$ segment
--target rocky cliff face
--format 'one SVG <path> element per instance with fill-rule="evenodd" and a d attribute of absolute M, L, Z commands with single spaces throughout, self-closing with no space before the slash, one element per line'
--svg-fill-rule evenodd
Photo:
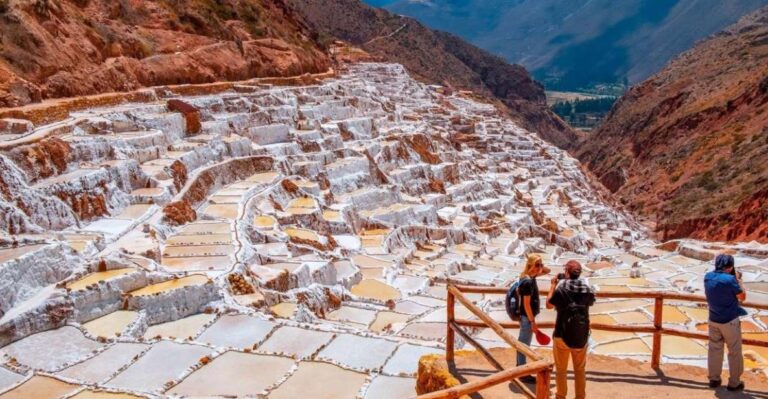
<path fill-rule="evenodd" d="M 132 90 L 144 86 L 238 80 L 263 76 L 282 76 L 324 71 L 330 66 L 325 53 L 318 49 L 304 23 L 288 10 L 282 0 L 211 1 L 199 0 L 186 1 L 162 0 L 158 1 L 56 0 L 12 1 L 5 0 L 0 3 L 0 29 L 3 33 L 0 49 L 0 107 L 19 106 L 49 98 L 67 97 L 107 92 Z"/>
<path fill-rule="evenodd" d="M 612 192 L 633 210 L 656 224 L 656 229 L 666 238 L 689 236 L 717 240 L 753 240 L 768 242 L 768 207 L 765 191 L 768 186 L 768 51 L 768 8 L 763 8 L 676 58 L 659 73 L 631 90 L 619 101 L 597 132 L 580 145 L 577 154 Z"/>
<path fill-rule="evenodd" d="M 471 90 L 487 96 L 497 98 L 510 109 L 512 117 L 525 128 L 538 132 L 545 139 L 562 148 L 570 148 L 578 139 L 574 131 L 547 108 L 543 85 L 533 80 L 523 67 L 511 64 L 450 34 L 432 30 L 412 19 L 392 14 L 386 10 L 373 8 L 357 0 L 314 1 L 310 0 L 290 0 L 288 1 L 326 42 L 336 38 L 349 42 L 382 59 L 402 64 L 414 75 L 422 80 L 461 89 Z"/>

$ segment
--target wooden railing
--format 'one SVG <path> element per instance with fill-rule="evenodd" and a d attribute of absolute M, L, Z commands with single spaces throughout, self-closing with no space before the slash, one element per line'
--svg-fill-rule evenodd
<path fill-rule="evenodd" d="M 522 343 L 505 331 L 505 326 L 496 321 L 465 297 L 463 293 L 473 292 L 463 290 L 469 286 L 448 285 L 447 310 L 446 360 L 450 366 L 454 361 L 454 341 L 456 333 L 477 349 L 480 354 L 498 371 L 494 374 L 463 384 L 438 391 L 421 395 L 415 399 L 450 399 L 459 398 L 499 384 L 511 382 L 525 395 L 530 398 L 541 399 L 548 399 L 550 395 L 550 377 L 552 373 L 553 363 L 532 350 L 529 346 Z M 481 327 L 490 328 L 504 341 L 519 352 L 525 355 L 529 363 L 506 370 L 493 356 L 490 352 L 461 328 L 467 321 L 455 318 L 454 311 L 456 300 L 481 320 L 471 322 L 473 327 Z M 536 375 L 536 389 L 534 394 L 527 386 L 520 382 L 518 378 L 530 375 Z M 507 292 L 502 289 L 502 293 Z"/>
<path fill-rule="evenodd" d="M 454 360 L 454 338 L 456 333 L 473 346 L 499 371 L 487 377 L 446 389 L 418 396 L 415 399 L 439 399 L 458 398 L 492 386 L 511 381 L 529 398 L 543 399 L 549 397 L 549 382 L 553 364 L 507 333 L 504 329 L 519 328 L 519 322 L 497 322 L 466 298 L 465 293 L 495 294 L 504 295 L 508 288 L 448 284 L 446 359 L 450 365 Z M 702 332 L 689 331 L 663 326 L 663 307 L 666 300 L 706 303 L 706 297 L 696 295 L 655 291 L 646 292 L 596 292 L 596 298 L 643 299 L 654 299 L 654 316 L 652 325 L 617 325 L 598 323 L 590 323 L 591 328 L 595 330 L 634 333 L 653 333 L 651 365 L 655 370 L 659 368 L 661 357 L 661 336 L 667 335 L 706 340 L 709 335 Z M 490 328 L 512 347 L 526 356 L 532 362 L 522 366 L 504 370 L 500 363 L 483 347 L 460 327 L 483 328 Z M 454 308 L 457 300 L 480 320 L 456 319 Z M 537 383 L 535 394 L 518 380 L 519 377 L 536 374 Z M 768 348 L 768 341 L 744 338 L 742 344 Z M 745 302 L 741 306 L 762 310 L 768 310 L 768 304 Z M 544 328 L 554 327 L 554 322 L 538 322 L 538 326 Z M 549 290 L 540 290 L 541 295 L 547 295 Z"/>
<path fill-rule="evenodd" d="M 653 340 L 651 364 L 654 369 L 659 368 L 661 355 L 661 335 L 667 335 L 706 340 L 709 338 L 707 333 L 663 327 L 663 305 L 665 300 L 685 301 L 700 303 L 706 303 L 706 297 L 697 295 L 656 291 L 646 292 L 596 292 L 596 298 L 645 299 L 654 299 L 654 316 L 652 325 L 615 325 L 599 323 L 590 323 L 591 328 L 595 330 L 636 333 L 653 333 Z M 453 287 L 465 293 L 502 294 L 506 294 L 507 289 L 502 287 L 490 287 L 458 285 Z M 482 328 L 485 324 L 477 321 L 459 319 L 454 322 L 461 326 Z M 743 338 L 742 343 L 746 345 L 750 345 L 768 348 L 768 342 L 753 339 Z M 768 304 L 762 304 L 746 302 L 741 306 L 762 310 L 768 310 Z M 497 323 L 506 328 L 518 328 L 520 323 L 508 322 Z M 539 322 L 538 326 L 544 328 L 555 327 L 553 322 Z M 541 295 L 546 295 L 549 290 L 541 290 Z"/>

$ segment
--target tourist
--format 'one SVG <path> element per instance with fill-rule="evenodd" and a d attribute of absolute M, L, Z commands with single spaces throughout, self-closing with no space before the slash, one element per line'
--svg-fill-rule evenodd
<path fill-rule="evenodd" d="M 518 286 L 517 291 L 520 298 L 519 302 L 521 306 L 520 313 L 520 327 L 518 340 L 526 345 L 530 346 L 533 333 L 539 333 L 535 318 L 540 312 L 540 299 L 538 286 L 536 282 L 536 277 L 547 274 L 551 271 L 544 266 L 541 257 L 536 254 L 529 254 L 527 260 L 525 267 L 520 276 L 520 280 Z M 517 365 L 520 366 L 526 364 L 526 355 L 518 351 L 517 356 Z M 521 377 L 521 381 L 528 383 L 535 383 L 535 377 L 531 376 Z"/>
<path fill-rule="evenodd" d="M 740 379 L 744 369 L 742 353 L 742 346 L 741 327 L 739 317 L 747 314 L 745 310 L 740 307 L 740 303 L 746 300 L 746 293 L 743 287 L 740 273 L 735 270 L 734 259 L 731 255 L 721 254 L 715 258 L 715 270 L 706 274 L 704 280 L 705 292 L 709 310 L 709 336 L 708 359 L 709 387 L 716 388 L 722 384 L 721 377 L 723 367 L 724 343 L 728 348 L 729 382 L 726 388 L 730 391 L 744 390 L 744 384 Z"/>
<path fill-rule="evenodd" d="M 554 333 L 553 354 L 555 363 L 556 381 L 556 399 L 565 399 L 567 394 L 567 374 L 569 358 L 572 358 L 575 378 L 576 399 L 586 399 L 586 370 L 587 346 L 590 334 L 589 323 L 589 307 L 595 303 L 595 295 L 587 283 L 580 279 L 582 268 L 579 262 L 572 260 L 565 264 L 563 273 L 559 274 L 552 279 L 546 305 L 548 309 L 556 308 L 557 313 Z"/>

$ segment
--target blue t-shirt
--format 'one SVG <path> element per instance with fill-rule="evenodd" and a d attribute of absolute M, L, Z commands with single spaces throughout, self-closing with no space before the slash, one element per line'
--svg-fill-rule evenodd
<path fill-rule="evenodd" d="M 740 316 L 740 307 L 737 295 L 743 293 L 735 277 L 731 274 L 720 271 L 713 271 L 706 274 L 704 280 L 705 292 L 709 308 L 709 320 L 721 324 L 727 323 Z"/>

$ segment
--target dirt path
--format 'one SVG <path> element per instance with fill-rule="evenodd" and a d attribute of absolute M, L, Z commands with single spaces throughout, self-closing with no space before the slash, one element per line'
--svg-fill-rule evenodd
<path fill-rule="evenodd" d="M 743 377 L 746 387 L 744 392 L 734 393 L 727 391 L 724 386 L 715 390 L 708 388 L 707 371 L 699 367 L 675 364 L 664 364 L 659 372 L 654 371 L 647 362 L 596 355 L 590 355 L 587 368 L 587 398 L 636 399 L 672 398 L 677 399 L 707 399 L 711 398 L 726 399 L 747 398 L 768 399 L 768 375 L 746 371 Z M 487 375 L 493 370 L 486 360 L 475 352 L 469 356 L 456 356 L 456 369 L 451 373 L 461 381 L 471 381 Z M 472 399 L 525 398 L 509 385 L 500 385 L 471 396 Z M 509 349 L 490 349 L 494 356 L 505 368 L 515 365 L 515 352 Z M 569 373 L 569 383 L 568 398 L 574 398 L 573 374 Z M 555 384 L 553 375 L 551 382 L 552 398 L 554 398 Z M 722 380 L 727 382 L 727 371 Z M 528 386 L 533 390 L 536 386 Z"/>

